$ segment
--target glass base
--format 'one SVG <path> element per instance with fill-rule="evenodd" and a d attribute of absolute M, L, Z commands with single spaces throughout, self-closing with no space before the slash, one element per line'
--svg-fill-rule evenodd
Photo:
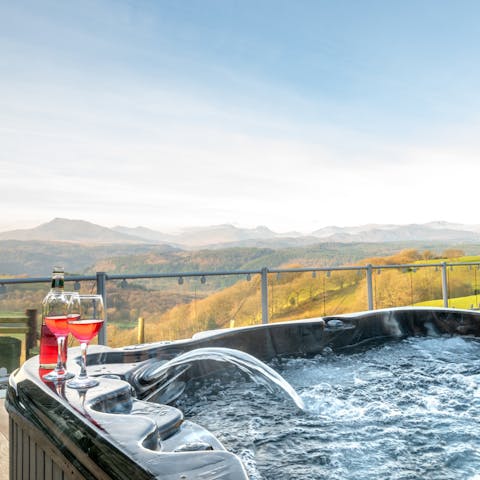
<path fill-rule="evenodd" d="M 42 378 L 48 381 L 62 381 L 70 379 L 76 376 L 72 373 L 67 371 L 60 371 L 54 370 L 44 375 L 43 376 Z"/>
<path fill-rule="evenodd" d="M 99 381 L 97 379 L 90 377 L 85 377 L 83 378 L 77 377 L 72 380 L 66 383 L 67 387 L 75 389 L 87 389 L 99 385 Z"/>

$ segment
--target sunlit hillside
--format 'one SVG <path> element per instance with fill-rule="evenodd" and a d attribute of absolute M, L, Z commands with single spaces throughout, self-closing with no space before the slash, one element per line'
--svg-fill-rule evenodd
<path fill-rule="evenodd" d="M 145 318 L 145 341 L 168 340 L 191 337 L 195 332 L 232 326 L 252 325 L 261 323 L 260 277 L 256 275 L 249 280 L 242 280 L 229 287 L 202 298 L 196 297 L 177 305 L 163 313 L 148 310 L 146 306 L 134 311 Z M 328 272 L 306 273 L 286 273 L 269 275 L 269 320 L 273 322 L 315 317 L 363 310 L 367 309 L 367 286 L 364 272 L 332 271 Z M 426 305 L 442 304 L 442 292 L 441 271 L 433 267 L 412 267 L 407 269 L 391 268 L 373 269 L 374 308 L 421 304 Z M 468 297 L 467 308 L 478 305 L 477 267 L 458 266 L 448 272 L 449 299 Z M 368 258 L 357 264 L 387 265 L 439 263 L 447 258 L 440 259 L 429 251 L 420 252 L 411 248 L 389 257 Z M 109 326 L 109 344 L 118 346 L 137 342 L 137 329 L 130 324 L 122 326 L 111 322 Z M 467 262 L 480 261 L 480 257 L 462 257 L 460 251 L 452 250 L 444 252 L 449 261 Z M 289 263 L 285 268 L 298 266 Z M 480 284 L 480 271 L 478 278 Z"/>
<path fill-rule="evenodd" d="M 196 332 L 212 329 L 259 324 L 262 320 L 260 275 L 253 273 L 249 279 L 245 276 L 208 276 L 202 282 L 200 277 L 193 277 L 144 280 L 110 280 L 107 285 L 108 343 L 113 346 L 137 343 L 137 323 L 139 316 L 145 319 L 145 341 L 170 340 L 190 337 Z M 367 284 L 365 271 L 348 271 L 334 270 L 339 263 L 324 263 L 317 262 L 328 246 L 322 246 L 321 251 L 305 250 L 278 252 L 263 250 L 236 249 L 213 252 L 207 251 L 191 253 L 187 259 L 189 269 L 184 269 L 185 263 L 177 263 L 176 252 L 167 259 L 167 254 L 140 253 L 133 258 L 123 257 L 111 257 L 95 267 L 110 271 L 132 273 L 137 271 L 163 268 L 167 263 L 177 271 L 198 271 L 203 268 L 219 271 L 223 270 L 251 268 L 258 270 L 271 255 L 275 256 L 274 266 L 279 268 L 319 266 L 333 270 L 320 272 L 268 274 L 268 314 L 270 323 L 366 310 L 368 306 Z M 441 268 L 419 266 L 431 263 L 480 262 L 480 256 L 465 256 L 462 250 L 450 249 L 437 254 L 429 250 L 407 249 L 393 255 L 357 259 L 342 265 L 373 265 L 372 292 L 374 308 L 408 305 L 443 305 Z M 480 271 L 470 266 L 456 266 L 447 270 L 449 306 L 468 308 L 479 306 Z M 23 311 L 27 308 L 41 310 L 41 302 L 48 289 L 46 284 L 24 284 L 8 287 L 0 297 L 0 311 Z M 82 281 L 80 293 L 96 292 L 96 281 Z M 281 264 L 279 254 L 288 254 L 288 258 Z M 71 290 L 74 286 L 72 282 L 67 282 L 66 289 Z M 387 267 L 410 264 L 410 268 Z M 304 258 L 312 253 L 311 263 Z"/>

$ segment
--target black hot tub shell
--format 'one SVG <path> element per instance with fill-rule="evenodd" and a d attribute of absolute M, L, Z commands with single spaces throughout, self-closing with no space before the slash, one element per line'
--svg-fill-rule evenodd
<path fill-rule="evenodd" d="M 5 403 L 10 419 L 10 479 L 16 479 L 206 479 L 247 479 L 246 472 L 239 458 L 227 451 L 209 431 L 185 419 L 181 411 L 171 406 L 148 401 L 158 390 L 163 379 L 155 377 L 153 367 L 188 351 L 208 347 L 224 347 L 248 353 L 263 361 L 268 361 L 277 356 L 309 356 L 321 353 L 327 346 L 337 352 L 360 345 L 411 336 L 442 335 L 480 336 L 480 313 L 475 311 L 439 308 L 415 308 L 405 307 L 241 328 L 204 332 L 188 340 L 155 343 L 115 349 L 100 346 L 92 347 L 88 357 L 89 373 L 98 376 L 101 385 L 86 391 L 77 391 L 40 380 L 38 369 L 38 356 L 29 360 L 11 376 Z M 204 361 L 181 373 L 183 383 L 219 368 L 216 362 Z M 76 349 L 69 354 L 68 369 L 77 373 L 79 369 L 76 360 Z"/>

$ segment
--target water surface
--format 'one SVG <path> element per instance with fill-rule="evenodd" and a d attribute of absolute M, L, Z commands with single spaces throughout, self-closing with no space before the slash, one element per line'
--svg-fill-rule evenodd
<path fill-rule="evenodd" d="M 473 339 L 441 338 L 412 338 L 351 354 L 330 354 L 308 359 L 282 359 L 271 364 L 299 393 L 307 409 L 302 413 L 290 401 L 281 399 L 253 381 L 245 380 L 239 373 L 231 372 L 221 378 L 191 384 L 179 404 L 186 417 L 214 432 L 227 449 L 239 455 L 253 480 L 338 479 L 425 479 L 452 480 L 480 478 L 480 343 Z"/>

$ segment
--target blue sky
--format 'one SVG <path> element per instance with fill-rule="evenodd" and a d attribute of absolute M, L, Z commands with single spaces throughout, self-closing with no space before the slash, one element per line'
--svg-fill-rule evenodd
<path fill-rule="evenodd" d="M 2 192 L 0 230 L 34 226 L 56 217 L 80 218 L 105 225 L 142 225 L 164 230 L 196 225 L 227 223 L 250 227 L 262 224 L 278 231 L 298 230 L 306 233 L 327 225 L 347 226 L 368 223 L 420 223 L 437 220 L 476 224 L 476 185 L 479 167 L 480 3 L 473 1 L 357 1 L 206 0 L 198 1 L 0 1 L 0 188 Z"/>

